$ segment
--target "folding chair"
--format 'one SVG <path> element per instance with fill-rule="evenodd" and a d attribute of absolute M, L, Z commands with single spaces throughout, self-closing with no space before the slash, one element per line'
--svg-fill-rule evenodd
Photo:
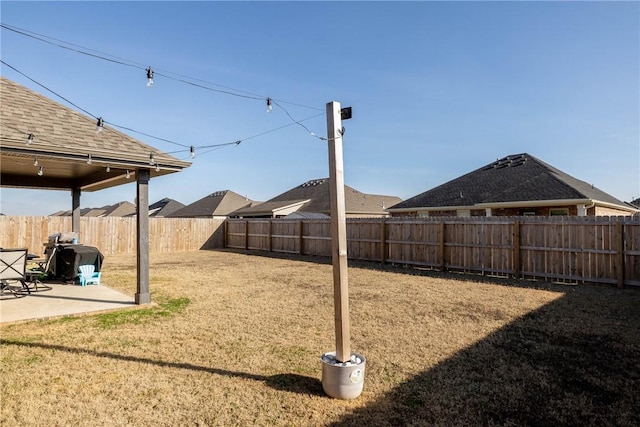
<path fill-rule="evenodd" d="M 25 280 L 25 276 L 27 256 L 27 249 L 20 248 L 22 249 L 0 249 L 0 275 L 1 293 L 10 292 L 15 296 L 19 296 L 19 292 L 12 288 L 9 283 L 11 281 L 17 281 L 21 283 L 23 290 L 26 290 L 30 295 L 30 290 Z"/>
<path fill-rule="evenodd" d="M 54 256 L 57 249 L 54 245 L 51 252 L 47 254 L 47 256 L 45 264 L 40 266 L 37 268 L 33 268 L 26 270 L 25 274 L 25 278 L 28 284 L 32 284 L 33 288 L 29 287 L 31 291 L 38 292 L 39 288 L 43 291 L 52 289 L 52 287 L 47 285 L 40 281 L 40 276 L 43 275 L 45 276 L 49 274 L 50 267 L 51 263 L 55 258 Z"/>
<path fill-rule="evenodd" d="M 100 285 L 100 281 L 101 273 L 99 272 L 95 272 L 95 265 L 80 265 L 78 268 L 79 274 L 78 278 L 80 286 L 85 286 L 88 284 L 93 284 Z"/>

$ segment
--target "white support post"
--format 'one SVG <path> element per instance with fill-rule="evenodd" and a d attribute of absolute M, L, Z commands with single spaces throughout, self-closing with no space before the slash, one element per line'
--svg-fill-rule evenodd
<path fill-rule="evenodd" d="M 340 103 L 335 101 L 326 104 L 329 156 L 330 190 L 332 239 L 332 254 L 334 294 L 336 345 L 336 359 L 340 362 L 348 361 L 351 357 L 348 291 L 346 222 L 344 184 L 344 174 L 342 140 L 342 124 Z"/>

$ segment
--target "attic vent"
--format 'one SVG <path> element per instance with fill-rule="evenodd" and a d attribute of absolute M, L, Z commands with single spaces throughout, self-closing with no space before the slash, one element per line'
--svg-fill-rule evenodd
<path fill-rule="evenodd" d="M 316 186 L 321 184 L 325 182 L 325 179 L 321 179 L 317 180 L 311 180 L 302 184 L 301 187 L 305 188 L 306 187 Z"/>
<path fill-rule="evenodd" d="M 219 192 L 215 192 L 210 195 L 210 197 L 219 197 L 223 196 L 225 192 L 223 191 L 217 191 Z"/>
<path fill-rule="evenodd" d="M 510 156 L 505 157 L 500 159 L 484 168 L 484 170 L 495 169 L 501 169 L 507 167 L 515 167 L 520 166 L 526 162 L 526 156 L 521 154 L 520 155 Z"/>

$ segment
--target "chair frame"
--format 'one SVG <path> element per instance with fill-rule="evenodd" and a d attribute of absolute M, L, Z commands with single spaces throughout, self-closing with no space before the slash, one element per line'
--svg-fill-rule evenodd
<path fill-rule="evenodd" d="M 0 249 L 0 280 L 1 286 L 0 293 L 11 292 L 14 296 L 18 297 L 23 290 L 26 290 L 29 295 L 31 292 L 26 282 L 26 266 L 28 249 L 24 248 L 18 248 L 16 249 Z M 22 285 L 22 289 L 19 291 L 14 290 L 9 284 L 9 281 L 19 281 Z"/>
<path fill-rule="evenodd" d="M 52 260 L 54 259 L 54 255 L 57 249 L 55 246 L 54 246 L 51 252 L 47 256 L 45 264 L 36 269 L 26 270 L 25 277 L 28 286 L 29 283 L 33 285 L 33 287 L 29 289 L 34 292 L 44 291 L 53 289 L 52 287 L 45 284 L 38 279 L 41 274 L 48 274 Z"/>

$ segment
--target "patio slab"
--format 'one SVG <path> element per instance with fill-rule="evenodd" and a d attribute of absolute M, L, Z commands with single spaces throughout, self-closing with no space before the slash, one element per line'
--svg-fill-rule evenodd
<path fill-rule="evenodd" d="M 0 301 L 0 324 L 43 319 L 48 319 L 66 316 L 93 313 L 137 306 L 133 297 L 102 285 L 79 286 L 75 284 L 51 283 L 46 283 L 53 288 L 50 290 L 34 292 L 21 298 L 16 298 L 12 296 L 4 296 Z"/>

